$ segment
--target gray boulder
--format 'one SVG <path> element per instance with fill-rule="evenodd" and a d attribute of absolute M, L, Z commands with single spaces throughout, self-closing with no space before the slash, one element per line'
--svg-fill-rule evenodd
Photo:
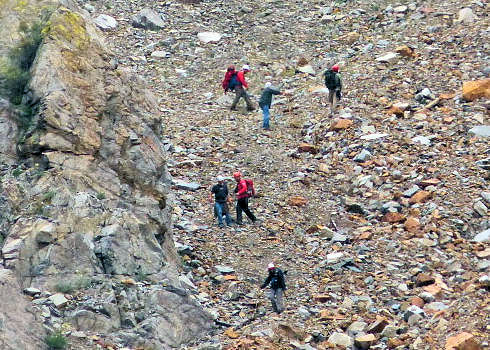
<path fill-rule="evenodd" d="M 148 8 L 145 8 L 132 18 L 132 23 L 133 27 L 146 29 L 153 30 L 159 30 L 165 28 L 165 23 L 162 15 L 159 14 L 153 10 Z"/>

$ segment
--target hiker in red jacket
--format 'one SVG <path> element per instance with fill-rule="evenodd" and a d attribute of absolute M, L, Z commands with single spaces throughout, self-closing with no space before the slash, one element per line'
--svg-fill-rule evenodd
<path fill-rule="evenodd" d="M 250 71 L 249 65 L 244 65 L 241 70 L 237 73 L 237 86 L 234 88 L 236 96 L 230 108 L 232 110 L 236 110 L 236 106 L 241 98 L 243 97 L 246 103 L 248 111 L 252 111 L 255 109 L 246 90 L 249 87 L 245 79 L 245 75 Z"/>
<path fill-rule="evenodd" d="M 250 195 L 247 190 L 247 184 L 246 180 L 241 178 L 241 173 L 238 171 L 233 174 L 236 181 L 237 185 L 235 189 L 236 199 L 237 197 L 236 212 L 236 223 L 239 225 L 243 225 L 242 216 L 242 210 L 248 216 L 254 224 L 257 220 L 257 219 L 248 207 L 248 199 Z"/>

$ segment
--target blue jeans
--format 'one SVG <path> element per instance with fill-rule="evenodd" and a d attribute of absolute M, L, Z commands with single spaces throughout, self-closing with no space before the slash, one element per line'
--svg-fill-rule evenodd
<path fill-rule="evenodd" d="M 267 129 L 270 128 L 269 122 L 270 118 L 269 107 L 268 105 L 262 105 L 264 106 L 260 106 L 262 110 L 263 114 L 263 128 Z"/>
<path fill-rule="evenodd" d="M 218 219 L 218 223 L 219 225 L 223 225 L 223 214 L 225 214 L 225 218 L 227 226 L 232 224 L 232 219 L 230 215 L 228 209 L 227 211 L 226 203 L 221 203 L 215 202 L 215 209 Z"/>

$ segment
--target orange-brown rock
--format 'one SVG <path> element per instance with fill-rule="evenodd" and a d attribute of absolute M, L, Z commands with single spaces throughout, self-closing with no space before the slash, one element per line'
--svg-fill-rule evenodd
<path fill-rule="evenodd" d="M 385 327 L 389 324 L 388 320 L 384 318 L 378 318 L 376 321 L 367 328 L 367 332 L 370 333 L 379 333 L 383 331 Z"/>
<path fill-rule="evenodd" d="M 433 186 L 437 185 L 442 181 L 436 178 L 432 178 L 430 179 L 424 180 L 419 183 L 422 187 L 425 187 L 433 185 Z"/>
<path fill-rule="evenodd" d="M 415 297 L 410 298 L 410 303 L 413 305 L 417 306 L 421 308 L 423 308 L 424 304 L 425 304 L 424 300 L 417 296 L 413 296 Z"/>
<path fill-rule="evenodd" d="M 413 57 L 415 56 L 415 52 L 414 49 L 406 45 L 402 45 L 395 48 L 395 52 L 399 53 L 401 56 L 408 57 Z"/>
<path fill-rule="evenodd" d="M 383 222 L 394 223 L 400 222 L 404 221 L 406 217 L 402 214 L 397 212 L 389 212 L 385 214 L 382 219 Z"/>
<path fill-rule="evenodd" d="M 353 122 L 352 120 L 348 119 L 337 119 L 333 121 L 330 127 L 330 130 L 340 130 L 347 129 L 352 126 Z"/>
<path fill-rule="evenodd" d="M 463 82 L 462 93 L 463 98 L 467 101 L 473 101 L 481 97 L 490 98 L 490 78 L 485 79 L 473 81 Z"/>
<path fill-rule="evenodd" d="M 319 302 L 326 302 L 330 300 L 331 298 L 332 297 L 328 294 L 318 294 L 314 296 L 314 300 L 318 301 Z"/>
<path fill-rule="evenodd" d="M 303 206 L 307 204 L 307 199 L 303 197 L 299 196 L 293 196 L 288 199 L 288 204 L 291 206 Z"/>
<path fill-rule="evenodd" d="M 232 328 L 234 327 L 231 327 L 226 330 L 225 330 L 224 334 L 230 338 L 233 339 L 235 339 L 239 337 L 239 334 Z"/>
<path fill-rule="evenodd" d="M 387 343 L 388 347 L 391 349 L 392 349 L 396 348 L 405 344 L 406 343 L 402 340 L 398 338 L 390 338 Z"/>
<path fill-rule="evenodd" d="M 435 283 L 435 278 L 425 273 L 419 273 L 416 278 L 416 285 L 419 287 L 423 286 L 427 286 Z"/>
<path fill-rule="evenodd" d="M 412 204 L 425 202 L 431 195 L 431 193 L 427 191 L 419 191 L 410 198 L 409 203 Z"/>
<path fill-rule="evenodd" d="M 318 171 L 326 173 L 328 173 L 330 169 L 331 168 L 327 165 L 329 164 L 324 163 L 320 163 L 319 165 L 318 163 Z"/>
<path fill-rule="evenodd" d="M 420 227 L 420 223 L 418 219 L 412 216 L 411 216 L 409 217 L 408 217 L 404 224 L 404 227 L 406 231 L 413 233 L 418 231 Z"/>
<path fill-rule="evenodd" d="M 310 153 L 315 154 L 319 152 L 319 148 L 317 146 L 310 144 L 306 143 L 302 143 L 298 146 L 298 150 L 301 152 L 306 152 Z"/>
<path fill-rule="evenodd" d="M 361 349 L 369 349 L 371 345 L 375 344 L 376 338 L 373 334 L 364 334 L 366 335 L 361 335 L 356 337 L 354 341 L 354 345 Z"/>
<path fill-rule="evenodd" d="M 470 333 L 466 332 L 463 332 L 459 334 L 448 338 L 445 346 L 445 350 L 480 350 L 481 346 L 474 340 L 474 336 Z"/>

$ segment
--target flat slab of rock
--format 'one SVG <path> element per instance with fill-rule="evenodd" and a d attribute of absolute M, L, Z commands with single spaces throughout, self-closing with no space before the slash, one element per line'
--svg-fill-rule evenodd
<path fill-rule="evenodd" d="M 397 59 L 399 55 L 400 54 L 393 52 L 391 52 L 377 58 L 376 57 L 376 61 L 381 62 L 383 62 L 388 63 L 393 61 Z"/>
<path fill-rule="evenodd" d="M 177 188 L 190 191 L 194 191 L 198 190 L 201 186 L 199 183 L 193 182 L 187 182 L 183 180 L 174 180 L 173 183 Z"/>
<path fill-rule="evenodd" d="M 489 242 L 490 240 L 490 229 L 486 229 L 488 230 L 485 230 L 476 235 L 473 239 L 474 242 Z"/>
<path fill-rule="evenodd" d="M 470 129 L 469 132 L 476 135 L 476 136 L 489 137 L 490 137 L 490 125 L 479 125 L 481 126 L 477 126 Z"/>
<path fill-rule="evenodd" d="M 165 28 L 165 23 L 161 15 L 149 8 L 145 8 L 132 18 L 132 23 L 133 27 L 146 29 L 153 30 L 159 30 Z"/>
<path fill-rule="evenodd" d="M 353 342 L 351 337 L 346 334 L 338 332 L 334 332 L 328 339 L 328 342 L 334 344 L 334 345 L 338 345 L 346 347 L 346 348 L 352 346 Z"/>
<path fill-rule="evenodd" d="M 222 35 L 220 33 L 214 32 L 202 32 L 197 34 L 199 40 L 204 43 L 217 42 L 221 39 Z"/>
<path fill-rule="evenodd" d="M 48 298 L 56 307 L 60 307 L 65 306 L 68 301 L 64 296 L 63 294 L 59 293 L 53 295 Z"/>
<path fill-rule="evenodd" d="M 108 15 L 102 14 L 100 15 L 94 19 L 94 22 L 100 29 L 105 30 L 112 30 L 116 28 L 117 28 L 118 22 L 117 24 L 117 20 L 110 16 Z"/>
<path fill-rule="evenodd" d="M 235 271 L 232 267 L 221 265 L 216 265 L 215 268 L 217 271 L 223 274 L 233 273 Z"/>

